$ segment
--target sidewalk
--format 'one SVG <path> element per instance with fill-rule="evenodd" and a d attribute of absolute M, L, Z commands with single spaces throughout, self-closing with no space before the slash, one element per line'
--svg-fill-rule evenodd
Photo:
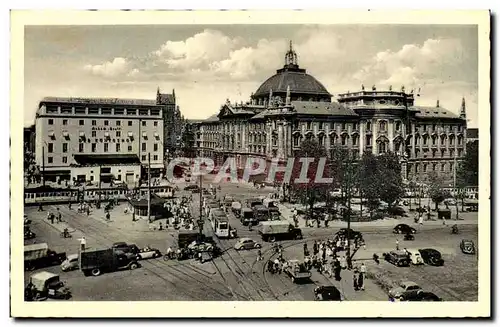
<path fill-rule="evenodd" d="M 392 218 L 387 218 L 378 220 L 363 222 L 351 222 L 352 228 L 359 227 L 373 226 L 374 227 L 393 227 L 398 224 L 418 225 L 414 221 L 413 217 L 402 217 L 398 219 Z M 446 220 L 446 226 L 450 226 L 454 224 L 461 225 L 477 225 L 478 223 L 477 215 L 472 215 L 469 213 L 461 213 L 462 220 L 450 219 L 452 220 Z M 283 218 L 288 221 L 294 226 L 294 222 L 292 218 L 292 211 L 291 207 L 294 205 L 279 203 L 278 207 Z M 328 228 L 342 228 L 346 227 L 346 221 L 338 220 L 329 221 Z M 443 226 L 443 221 L 435 218 L 435 220 L 424 220 L 423 226 Z M 306 221 L 302 216 L 298 216 L 299 228 L 318 228 L 315 221 L 313 227 L 306 227 Z M 319 228 L 325 228 L 322 221 Z"/>

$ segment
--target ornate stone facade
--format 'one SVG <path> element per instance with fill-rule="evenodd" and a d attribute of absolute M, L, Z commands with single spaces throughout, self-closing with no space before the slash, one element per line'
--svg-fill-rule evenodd
<path fill-rule="evenodd" d="M 410 180 L 425 180 L 427 174 L 434 171 L 451 181 L 457 161 L 464 155 L 466 140 L 466 115 L 465 100 L 463 99 L 459 116 L 441 107 L 438 101 L 435 107 L 426 107 L 414 105 L 414 91 L 407 93 L 402 86 L 400 91 L 387 90 L 379 92 L 374 85 L 368 92 L 363 86 L 360 92 L 340 94 L 337 102 L 331 102 L 331 96 L 322 85 L 298 66 L 295 52 L 290 48 L 285 57 L 285 66 L 260 86 L 258 90 L 247 103 L 232 103 L 228 100 L 221 107 L 219 113 L 198 124 L 197 139 L 198 155 L 213 157 L 217 165 L 221 165 L 228 156 L 236 157 L 239 167 L 243 168 L 248 156 L 258 156 L 269 160 L 276 158 L 283 160 L 291 156 L 299 149 L 302 139 L 314 138 L 328 150 L 337 145 L 350 150 L 354 156 L 359 157 L 366 151 L 371 151 L 375 155 L 390 151 L 400 155 L 403 169 L 403 178 Z M 264 98 L 261 91 L 269 88 L 268 97 Z M 276 92 L 271 86 L 278 87 Z"/>

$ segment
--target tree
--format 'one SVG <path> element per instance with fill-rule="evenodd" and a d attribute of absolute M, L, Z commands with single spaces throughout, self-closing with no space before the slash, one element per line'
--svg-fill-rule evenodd
<path fill-rule="evenodd" d="M 359 169 L 358 178 L 360 187 L 360 191 L 363 195 L 363 196 L 367 201 L 368 208 L 370 212 L 370 219 L 373 219 L 373 212 L 378 206 L 380 197 L 378 163 L 377 158 L 370 152 L 368 151 L 363 154 L 359 165 Z"/>
<path fill-rule="evenodd" d="M 333 200 L 348 206 L 347 211 L 350 215 L 350 201 L 358 184 L 358 180 L 357 176 L 358 170 L 358 163 L 349 150 L 339 146 L 335 146 L 331 149 L 330 162 L 330 176 L 333 179 L 332 188 L 336 188 L 341 190 L 341 197 L 336 196 Z"/>
<path fill-rule="evenodd" d="M 451 196 L 450 195 L 448 191 L 443 189 L 443 179 L 438 176 L 436 172 L 432 171 L 429 175 L 428 178 L 430 182 L 429 189 L 428 191 L 430 199 L 435 203 L 435 211 L 439 210 L 438 209 L 439 204 L 444 201 L 447 197 Z"/>
<path fill-rule="evenodd" d="M 466 153 L 463 159 L 459 164 L 456 175 L 457 179 L 457 186 L 461 187 L 470 186 L 478 186 L 478 175 L 479 171 L 478 162 L 478 142 L 471 142 L 466 144 Z"/>
<path fill-rule="evenodd" d="M 326 149 L 314 140 L 306 140 L 301 143 L 301 148 L 296 154 L 290 182 L 290 189 L 301 201 L 301 203 L 308 207 L 309 211 L 308 216 L 311 216 L 314 204 L 318 202 L 326 199 L 326 195 L 330 187 L 330 184 L 318 183 L 315 182 L 316 175 L 318 171 L 319 162 L 321 158 L 326 158 Z M 302 168 L 302 163 L 298 160 L 301 158 L 311 158 L 315 160 L 310 164 L 307 173 L 308 182 L 303 183 L 295 180 L 299 178 Z M 322 177 L 327 178 L 328 176 L 328 171 L 325 167 Z"/>
<path fill-rule="evenodd" d="M 377 157 L 377 165 L 379 177 L 379 196 L 381 200 L 387 202 L 390 208 L 393 206 L 400 200 L 404 193 L 403 182 L 401 174 L 401 167 L 398 156 L 393 153 L 387 152 Z"/>

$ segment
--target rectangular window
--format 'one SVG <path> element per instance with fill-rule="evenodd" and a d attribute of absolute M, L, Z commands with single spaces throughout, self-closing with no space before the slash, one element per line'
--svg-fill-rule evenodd
<path fill-rule="evenodd" d="M 346 123 L 342 123 L 342 130 L 347 130 L 347 124 Z"/>
<path fill-rule="evenodd" d="M 96 143 L 92 143 L 91 150 L 92 152 L 96 152 L 97 143 L 96 145 Z"/>
<path fill-rule="evenodd" d="M 52 153 L 54 149 L 54 144 L 52 143 L 48 143 L 48 153 Z"/>
<path fill-rule="evenodd" d="M 142 155 L 141 159 L 142 161 L 146 161 L 146 155 Z"/>
<path fill-rule="evenodd" d="M 367 131 L 370 131 L 371 129 L 371 122 L 367 122 L 366 127 Z"/>
<path fill-rule="evenodd" d="M 79 120 L 79 125 L 82 126 L 84 125 L 84 120 Z"/>
<path fill-rule="evenodd" d="M 158 126 L 158 122 L 156 121 L 154 121 L 154 127 L 157 127 Z"/>
<path fill-rule="evenodd" d="M 128 152 L 131 152 L 132 150 L 132 146 L 130 145 L 128 145 Z"/>
<path fill-rule="evenodd" d="M 121 131 L 116 131 L 116 137 L 121 137 Z"/>
<path fill-rule="evenodd" d="M 358 123 L 353 123 L 353 130 L 358 130 Z"/>
<path fill-rule="evenodd" d="M 96 137 L 96 131 L 92 131 L 91 133 L 92 137 Z"/>
<path fill-rule="evenodd" d="M 353 146 L 357 146 L 357 137 L 355 136 L 353 136 L 352 139 Z"/>
<path fill-rule="evenodd" d="M 121 121 L 119 120 L 116 121 L 116 126 L 121 126 Z"/>
<path fill-rule="evenodd" d="M 89 115 L 98 115 L 99 113 L 99 108 L 90 108 L 88 109 Z"/>
<path fill-rule="evenodd" d="M 311 122 L 307 122 L 307 130 L 310 130 L 312 125 Z"/>
<path fill-rule="evenodd" d="M 158 159 L 158 155 L 154 155 L 153 158 L 154 161 L 157 161 Z"/>
<path fill-rule="evenodd" d="M 142 151 L 146 151 L 147 147 L 146 148 L 146 143 L 142 143 L 142 149 L 141 147 Z"/>
<path fill-rule="evenodd" d="M 115 108 L 114 110 L 114 114 L 117 115 L 124 115 L 124 109 L 122 108 Z"/>
<path fill-rule="evenodd" d="M 63 119 L 63 125 L 67 125 L 68 124 L 68 120 L 67 119 Z"/>
<path fill-rule="evenodd" d="M 319 122 L 319 130 L 323 130 L 324 126 L 323 128 L 323 122 Z"/>
<path fill-rule="evenodd" d="M 142 121 L 142 125 L 143 127 L 146 126 L 146 121 Z"/>
<path fill-rule="evenodd" d="M 91 124 L 92 126 L 96 126 L 96 120 L 92 120 Z"/>
<path fill-rule="evenodd" d="M 156 142 L 154 145 L 154 150 L 152 151 L 158 151 L 158 145 Z"/>
<path fill-rule="evenodd" d="M 62 151 L 63 153 L 67 153 L 68 151 L 68 143 L 63 143 L 62 146 L 63 144 Z"/>
<path fill-rule="evenodd" d="M 109 125 L 109 121 L 107 120 L 105 120 L 104 123 L 105 126 L 108 126 Z"/>
<path fill-rule="evenodd" d="M 128 122 L 128 126 L 132 126 L 132 124 L 133 122 L 129 120 Z"/>
<path fill-rule="evenodd" d="M 53 163 L 53 157 L 49 157 L 48 156 L 47 161 L 49 164 Z"/>
<path fill-rule="evenodd" d="M 67 164 L 67 157 L 62 157 L 62 163 Z"/>
<path fill-rule="evenodd" d="M 116 152 L 120 152 L 121 150 L 120 143 L 116 143 Z"/>
<path fill-rule="evenodd" d="M 109 146 L 109 144 L 108 143 L 104 143 L 104 152 L 108 152 Z"/>
<path fill-rule="evenodd" d="M 84 143 L 79 143 L 79 150 L 80 154 L 82 152 L 84 152 Z"/>
<path fill-rule="evenodd" d="M 53 119 L 48 119 L 48 125 L 53 125 L 54 121 Z"/>

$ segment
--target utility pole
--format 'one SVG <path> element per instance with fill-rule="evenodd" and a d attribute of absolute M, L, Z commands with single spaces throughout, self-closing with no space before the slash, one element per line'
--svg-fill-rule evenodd
<path fill-rule="evenodd" d="M 45 149 L 44 151 L 45 147 L 43 145 L 42 147 L 42 179 L 43 187 L 45 187 Z"/>
<path fill-rule="evenodd" d="M 199 189 L 200 187 L 199 194 L 199 230 L 200 236 L 203 235 L 203 228 L 204 224 L 203 215 L 203 202 L 202 193 L 203 195 L 202 188 L 202 180 L 203 176 L 200 171 Z"/>
<path fill-rule="evenodd" d="M 148 222 L 151 222 L 151 156 L 149 152 L 148 154 L 148 206 L 147 210 L 148 218 Z"/>

